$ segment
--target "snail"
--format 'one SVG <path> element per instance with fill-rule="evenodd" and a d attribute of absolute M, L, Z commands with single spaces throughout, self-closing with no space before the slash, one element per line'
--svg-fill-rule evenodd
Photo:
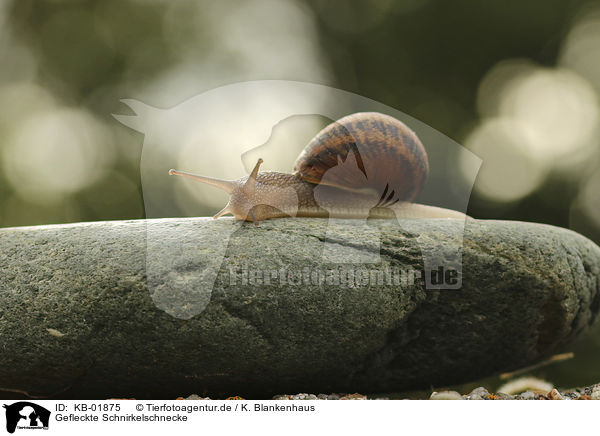
<path fill-rule="evenodd" d="M 375 218 L 449 218 L 465 219 L 466 215 L 453 210 L 413 203 L 425 184 L 429 171 L 427 153 L 415 133 L 400 121 L 390 116 L 373 112 L 365 112 L 348 115 L 327 126 L 312 139 L 298 157 L 292 174 L 277 172 L 258 172 L 263 160 L 259 158 L 249 176 L 236 180 L 223 180 L 170 169 L 169 174 L 190 178 L 219 188 L 229 193 L 231 197 L 226 206 L 212 218 L 216 219 L 230 213 L 240 220 L 252 221 L 256 224 L 265 219 L 294 216 L 300 217 Z"/>

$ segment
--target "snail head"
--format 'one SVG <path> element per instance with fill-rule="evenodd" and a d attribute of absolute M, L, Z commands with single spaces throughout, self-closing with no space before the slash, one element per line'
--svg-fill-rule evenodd
<path fill-rule="evenodd" d="M 214 186 L 225 191 L 231 195 L 227 205 L 212 218 L 215 219 L 229 213 L 235 216 L 235 218 L 242 220 L 252 221 L 256 224 L 264 218 L 259 214 L 260 210 L 254 207 L 261 202 L 256 189 L 258 171 L 263 160 L 259 158 L 256 164 L 249 176 L 238 180 L 224 180 L 193 174 L 173 169 L 169 170 L 169 175 L 175 175 L 184 177 Z"/>

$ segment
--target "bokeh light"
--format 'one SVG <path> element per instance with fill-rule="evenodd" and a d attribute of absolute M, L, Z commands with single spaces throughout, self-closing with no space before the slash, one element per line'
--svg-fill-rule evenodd
<path fill-rule="evenodd" d="M 45 204 L 54 202 L 62 198 L 96 182 L 103 175 L 103 171 L 111 165 L 114 157 L 114 148 L 109 131 L 90 115 L 82 111 L 54 108 L 53 110 L 28 117 L 14 129 L 6 142 L 2 151 L 3 171 L 13 189 L 22 197 L 32 202 Z"/>
<path fill-rule="evenodd" d="M 327 58 L 323 58 L 317 37 L 316 18 L 315 13 L 302 2 L 294 0 L 252 0 L 242 3 L 231 1 L 209 2 L 171 2 L 164 17 L 163 28 L 169 50 L 175 59 L 151 81 L 144 84 L 135 96 L 145 101 L 158 102 L 163 106 L 173 106 L 200 92 L 230 83 L 255 79 L 280 79 L 301 80 L 322 83 L 332 80 Z M 152 47 L 141 48 L 144 54 L 139 60 L 151 55 Z M 132 71 L 138 70 L 133 62 Z"/>
<path fill-rule="evenodd" d="M 479 116 L 483 118 L 499 116 L 501 103 L 504 96 L 504 92 L 512 87 L 519 80 L 532 74 L 537 68 L 534 62 L 530 60 L 517 58 L 502 60 L 492 67 L 484 76 L 479 83 L 477 97 L 477 107 Z"/>
<path fill-rule="evenodd" d="M 533 192 L 543 181 L 546 174 L 546 168 L 531 151 L 533 147 L 527 141 L 533 136 L 527 125 L 509 118 L 493 118 L 485 121 L 476 128 L 468 137 L 464 145 L 483 160 L 474 188 L 476 193 L 494 201 L 501 202 L 515 201 Z M 469 165 L 469 163 L 461 161 L 461 165 Z M 470 166 L 463 170 L 468 171 Z"/>
<path fill-rule="evenodd" d="M 587 79 L 595 88 L 598 93 L 600 90 L 600 9 L 597 5 L 593 8 L 591 4 L 580 12 L 580 17 L 570 31 L 565 40 L 559 56 L 559 64 L 576 72 Z"/>
<path fill-rule="evenodd" d="M 528 60 L 514 59 L 501 61 L 489 71 L 480 83 L 478 94 L 478 109 L 483 118 L 477 128 L 465 139 L 465 145 L 481 157 L 484 161 L 475 191 L 488 199 L 499 203 L 514 202 L 530 194 L 542 186 L 547 174 L 553 171 L 561 171 L 565 173 L 578 173 L 586 166 L 597 151 L 600 120 L 597 94 L 588 81 L 573 71 L 562 68 L 543 68 Z"/>
<path fill-rule="evenodd" d="M 47 90 L 37 84 L 23 81 L 15 81 L 0 87 L 0 106 L 5 109 L 0 111 L 0 127 L 1 131 L 7 134 L 17 126 L 25 119 L 39 113 L 49 111 L 56 107 L 56 98 Z"/>
<path fill-rule="evenodd" d="M 563 166 L 588 160 L 593 150 L 591 146 L 598 124 L 598 113 L 597 100 L 594 90 L 585 79 L 568 70 L 546 69 L 539 68 L 512 82 L 504 91 L 499 103 L 499 111 L 501 115 L 524 123 L 530 136 L 522 145 L 528 147 L 538 160 L 549 166 Z"/>

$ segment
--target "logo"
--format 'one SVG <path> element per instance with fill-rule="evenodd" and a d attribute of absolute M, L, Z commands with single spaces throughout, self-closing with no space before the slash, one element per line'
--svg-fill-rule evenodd
<path fill-rule="evenodd" d="M 51 412 L 43 407 L 31 402 L 21 401 L 23 402 L 17 402 L 10 405 L 2 405 L 6 410 L 6 428 L 9 433 L 14 433 L 16 429 L 48 429 Z"/>

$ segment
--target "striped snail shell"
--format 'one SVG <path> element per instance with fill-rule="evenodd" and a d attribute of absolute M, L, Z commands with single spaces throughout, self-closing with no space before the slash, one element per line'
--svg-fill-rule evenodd
<path fill-rule="evenodd" d="M 323 184 L 349 190 L 370 189 L 379 194 L 385 193 L 398 201 L 413 201 L 422 190 L 427 180 L 429 169 L 427 154 L 423 145 L 415 133 L 402 122 L 390 116 L 379 113 L 367 112 L 351 114 L 328 125 L 313 138 L 300 154 L 295 163 L 294 169 L 305 181 L 315 184 Z M 353 153 L 359 170 L 363 173 L 364 177 L 356 177 L 356 169 L 349 166 L 347 171 L 338 171 L 323 180 L 323 175 L 332 168 L 339 165 L 340 159 L 345 162 L 349 153 Z"/>

